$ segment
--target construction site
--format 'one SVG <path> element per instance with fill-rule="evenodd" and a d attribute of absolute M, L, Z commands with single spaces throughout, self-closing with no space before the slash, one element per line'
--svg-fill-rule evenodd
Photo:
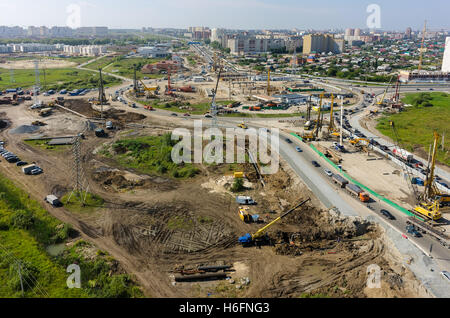
<path fill-rule="evenodd" d="M 357 216 L 347 216 L 337 209 L 327 207 L 282 157 L 278 173 L 262 176 L 259 163 L 227 164 L 175 164 L 166 156 L 174 146 L 169 140 L 175 128 L 193 129 L 193 122 L 186 117 L 211 118 L 212 126 L 217 119 L 225 125 L 247 129 L 246 120 L 257 119 L 262 112 L 274 116 L 256 124 L 273 129 L 278 128 L 296 142 L 298 153 L 307 148 L 315 149 L 317 155 L 347 174 L 346 179 L 361 184 L 410 211 L 411 224 L 427 233 L 433 232 L 442 245 L 448 244 L 448 235 L 438 229 L 448 229 L 446 210 L 448 195 L 434 184 L 436 156 L 431 154 L 425 183 L 420 187 L 404 180 L 412 180 L 411 158 L 403 159 L 393 152 L 383 152 L 379 143 L 357 133 L 347 121 L 358 104 L 375 97 L 363 91 L 345 91 L 337 87 L 296 79 L 273 81 L 269 70 L 264 81 L 251 80 L 251 75 L 233 72 L 217 59 L 208 65 L 199 55 L 194 66 L 168 71 L 167 79 L 144 80 L 137 77 L 135 66 L 133 80 L 105 90 L 100 69 L 99 88 L 83 96 L 43 97 L 37 95 L 38 80 L 30 103 L 16 93 L 1 106 L 1 139 L 6 149 L 26 162 L 40 167 L 43 172 L 32 176 L 4 161 L 0 162 L 1 173 L 22 186 L 36 199 L 51 195 L 67 199 L 62 207 L 46 206 L 53 216 L 71 225 L 85 239 L 109 252 L 129 274 L 133 274 L 147 297 L 299 297 L 317 295 L 328 297 L 434 297 L 406 265 L 416 262 L 414 257 L 401 254 L 380 225 Z M 345 187 L 348 182 L 338 173 L 326 181 L 336 188 L 336 193 L 346 192 L 344 201 L 357 209 L 366 209 L 376 198 L 359 187 Z M 387 91 L 375 104 L 381 109 L 401 110 L 399 81 L 392 99 L 386 100 Z M 380 268 L 381 288 L 368 288 L 369 269 L 374 263 Z M 85 199 L 88 193 L 102 199 L 103 204 L 91 205 Z M 227 121 L 226 113 L 251 114 L 236 121 Z M 293 114 L 287 119 L 277 119 L 278 114 Z M 396 149 L 402 149 L 400 141 L 394 140 Z M 367 116 L 376 116 L 377 111 L 371 110 Z M 397 159 L 401 164 L 393 163 L 389 155 Z M 435 135 L 435 150 L 439 136 Z"/>

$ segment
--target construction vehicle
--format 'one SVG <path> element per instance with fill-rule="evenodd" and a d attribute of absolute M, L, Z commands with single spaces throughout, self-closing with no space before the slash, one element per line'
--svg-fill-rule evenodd
<path fill-rule="evenodd" d="M 333 174 L 332 179 L 334 182 L 334 183 L 338 184 L 341 188 L 345 188 L 345 187 L 349 182 L 344 178 L 338 174 Z"/>
<path fill-rule="evenodd" d="M 393 78 L 393 75 L 390 79 L 390 80 L 384 92 L 383 96 L 377 103 L 378 106 L 382 107 L 386 106 L 385 101 L 386 96 L 388 92 L 390 86 Z"/>
<path fill-rule="evenodd" d="M 245 123 L 241 123 L 237 126 L 240 128 L 244 129 L 248 129 L 248 127 Z"/>
<path fill-rule="evenodd" d="M 249 208 L 247 207 L 239 207 L 239 216 L 242 221 L 246 223 L 254 223 L 258 222 L 259 218 L 259 215 L 253 215 L 249 213 Z"/>
<path fill-rule="evenodd" d="M 156 110 L 152 107 L 154 106 L 148 105 L 144 105 L 144 109 L 146 109 L 150 111 L 154 111 Z"/>
<path fill-rule="evenodd" d="M 436 197 L 439 191 L 435 187 L 433 183 L 434 181 L 434 173 L 437 151 L 437 144 L 439 136 L 435 131 L 434 136 L 434 141 L 433 154 L 431 158 L 431 166 L 427 174 L 427 178 L 425 184 L 425 189 L 423 193 L 419 192 L 416 185 L 411 182 L 413 178 L 409 165 L 403 163 L 402 167 L 407 177 L 407 183 L 410 187 L 414 195 L 416 202 L 414 209 L 409 211 L 418 217 L 424 217 L 428 220 L 437 221 L 441 219 L 442 215 L 439 210 L 440 204 Z M 397 130 L 393 121 L 390 121 L 390 125 L 395 137 L 396 146 L 399 148 L 399 138 Z"/>
<path fill-rule="evenodd" d="M 348 183 L 345 187 L 345 189 L 353 195 L 357 197 L 361 202 L 369 202 L 370 200 L 370 199 L 369 195 L 365 192 L 358 186 L 351 183 Z"/>
<path fill-rule="evenodd" d="M 263 227 L 253 234 L 248 233 L 243 236 L 239 237 L 238 241 L 244 246 L 250 246 L 256 243 L 261 243 L 265 241 L 267 242 L 268 241 L 268 237 L 266 233 L 267 230 L 276 223 L 278 222 L 290 214 L 298 208 L 302 206 L 309 201 L 310 201 L 310 198 L 307 199 L 296 206 L 282 215 Z"/>
<path fill-rule="evenodd" d="M 324 94 L 323 92 L 320 96 L 320 102 L 318 110 L 318 115 L 314 132 L 314 134 L 313 134 L 315 138 L 318 138 L 320 132 L 322 128 L 323 117 L 322 116 L 322 106 Z"/>
<path fill-rule="evenodd" d="M 51 114 L 53 109 L 51 108 L 44 108 L 40 110 L 39 111 L 39 115 L 43 117 L 47 116 Z"/>
<path fill-rule="evenodd" d="M 427 172 L 426 179 L 424 183 L 425 188 L 421 198 L 423 201 L 431 203 L 436 202 L 438 203 L 439 207 L 450 205 L 450 195 L 441 193 L 439 189 L 435 186 L 435 169 L 437 153 L 439 134 L 436 132 L 434 132 L 434 136 L 433 151 L 431 157 L 431 161 L 428 165 L 426 170 Z"/>
<path fill-rule="evenodd" d="M 142 85 L 144 89 L 147 93 L 148 94 L 147 97 L 149 97 L 153 95 L 158 95 L 159 89 L 160 89 L 159 86 L 154 86 L 150 87 L 146 86 L 142 80 L 140 80 L 140 82 Z"/>

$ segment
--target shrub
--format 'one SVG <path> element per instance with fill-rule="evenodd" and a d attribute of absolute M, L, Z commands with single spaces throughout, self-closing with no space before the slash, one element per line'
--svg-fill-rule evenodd
<path fill-rule="evenodd" d="M 28 230 L 26 229 L 31 229 L 34 224 L 35 220 L 34 216 L 33 216 L 32 212 L 31 212 L 27 210 L 17 210 L 11 215 L 10 220 L 10 226 L 15 227 L 13 228 L 23 229 Z"/>
<path fill-rule="evenodd" d="M 244 184 L 244 182 L 242 178 L 236 178 L 234 181 L 233 186 L 232 184 L 231 191 L 234 192 L 239 192 L 245 189 Z"/>

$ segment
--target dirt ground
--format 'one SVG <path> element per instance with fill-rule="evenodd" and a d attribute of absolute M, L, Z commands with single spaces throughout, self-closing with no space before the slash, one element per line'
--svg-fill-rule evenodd
<path fill-rule="evenodd" d="M 63 60 L 54 59 L 43 59 L 39 61 L 39 66 L 42 68 L 64 68 L 73 67 L 77 65 L 77 63 Z M 15 61 L 5 61 L 4 63 L 0 63 L 0 68 L 9 69 L 34 69 L 35 67 L 34 60 L 17 60 Z"/>
<path fill-rule="evenodd" d="M 230 182 L 220 180 L 232 173 L 226 166 L 200 166 L 201 172 L 196 177 L 183 181 L 162 176 L 147 175 L 122 167 L 112 158 L 103 157 L 99 149 L 119 138 L 125 133 L 139 135 L 160 134 L 171 126 L 161 121 L 121 112 L 117 120 L 125 122 L 130 119 L 149 128 L 119 130 L 106 138 L 96 138 L 89 129 L 82 144 L 84 170 L 91 191 L 105 199 L 105 206 L 89 212 L 70 212 L 64 208 L 57 209 L 46 206 L 50 213 L 64 222 L 70 223 L 84 238 L 110 254 L 130 273 L 134 275 L 148 297 L 284 297 L 298 297 L 305 293 L 315 294 L 320 293 L 332 297 L 425 297 L 429 296 L 406 268 L 401 265 L 401 258 L 388 248 L 389 244 L 380 228 L 359 219 L 344 218 L 332 212 L 323 210 L 321 204 L 283 162 L 278 174 L 265 176 L 266 188 L 259 184 L 251 164 L 238 166 L 245 172 L 247 189 L 242 194 L 251 196 L 259 203 L 251 208 L 251 214 L 258 214 L 267 223 L 299 202 L 310 197 L 311 202 L 268 230 L 272 245 L 244 248 L 238 244 L 237 237 L 257 231 L 264 224 L 246 224 L 240 220 L 235 195 L 229 192 Z M 36 148 L 23 143 L 22 136 L 11 134 L 10 129 L 40 118 L 35 114 L 20 107 L 3 107 L 2 119 L 12 123 L 0 132 L 1 139 L 7 141 L 6 148 L 30 162 L 35 160 L 44 170 L 44 174 L 37 176 L 24 176 L 20 169 L 2 161 L 0 167 L 3 173 L 26 189 L 38 200 L 50 193 L 60 196 L 73 188 L 71 151 L 52 151 Z M 200 265 L 233 265 L 233 270 L 228 273 L 231 279 L 215 281 L 174 283 L 174 279 L 180 268 L 193 269 Z M 51 132 L 60 135 L 71 133 L 64 123 L 55 124 L 67 116 L 73 121 L 73 127 L 84 127 L 85 119 L 63 111 L 58 111 L 50 125 Z M 366 288 L 367 268 L 371 263 L 381 267 L 382 288 L 375 291 Z M 84 102 L 75 103 L 69 107 L 90 116 L 97 116 L 96 112 L 87 108 Z M 107 116 L 113 118 L 118 113 L 112 112 Z"/>

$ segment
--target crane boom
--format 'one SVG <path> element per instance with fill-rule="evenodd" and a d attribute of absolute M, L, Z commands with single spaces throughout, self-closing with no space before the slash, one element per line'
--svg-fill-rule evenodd
<path fill-rule="evenodd" d="M 333 115 L 335 114 L 333 114 L 334 108 L 334 96 L 332 93 L 331 97 L 331 101 L 330 118 L 329 131 L 332 132 L 334 131 L 334 119 Z"/>

